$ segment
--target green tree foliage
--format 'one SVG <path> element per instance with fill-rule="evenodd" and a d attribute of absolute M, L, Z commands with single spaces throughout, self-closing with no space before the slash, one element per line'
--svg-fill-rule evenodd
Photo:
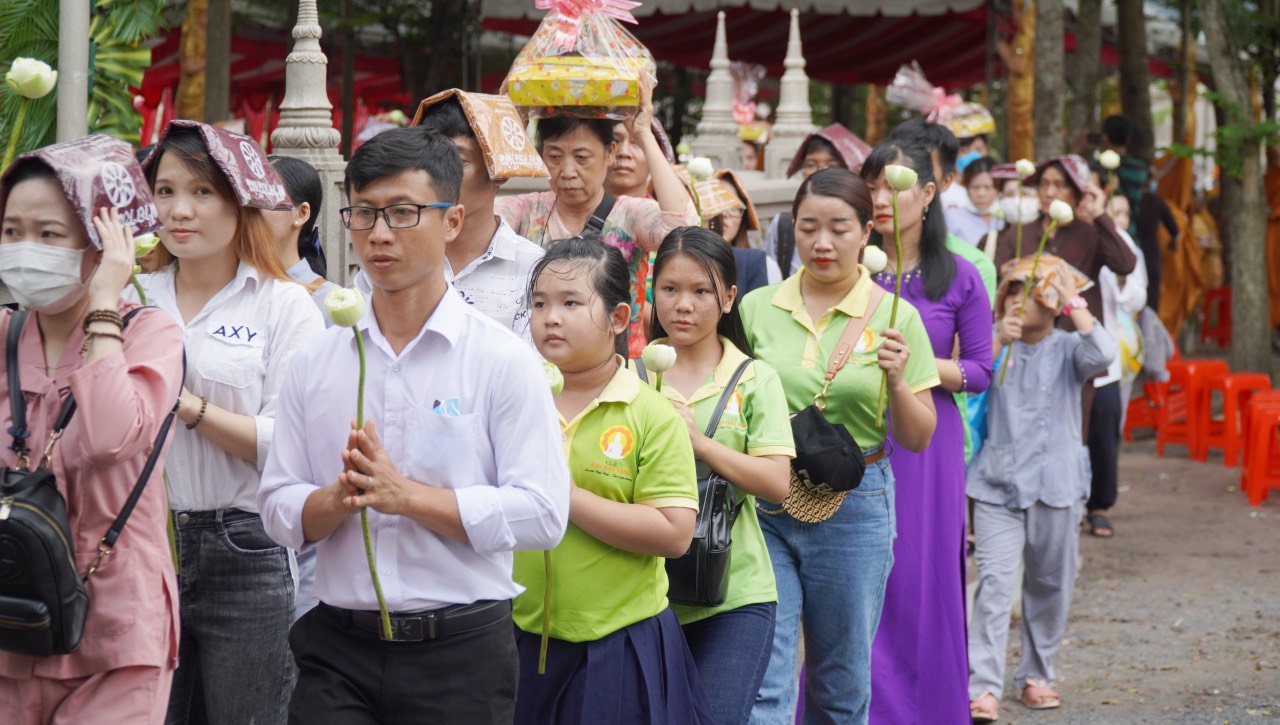
<path fill-rule="evenodd" d="M 92 11 L 90 31 L 90 98 L 86 128 L 89 132 L 109 134 L 133 143 L 138 141 L 141 116 L 133 106 L 133 87 L 138 87 L 151 60 L 151 51 L 143 43 L 165 27 L 161 0 L 96 0 Z M 56 68 L 58 41 L 58 3 L 51 0 L 4 0 L 0 5 L 0 75 L 6 72 L 15 57 L 30 57 L 43 61 Z M 24 122 L 18 149 L 29 150 L 53 143 L 55 139 L 56 91 L 33 103 Z M 0 139 L 9 139 L 9 125 L 16 116 L 18 99 L 0 84 Z"/>

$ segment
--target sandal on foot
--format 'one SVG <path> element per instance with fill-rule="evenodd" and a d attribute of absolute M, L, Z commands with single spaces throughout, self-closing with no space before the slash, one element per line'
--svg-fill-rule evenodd
<path fill-rule="evenodd" d="M 1023 689 L 1021 703 L 1029 709 L 1038 710 L 1056 709 L 1061 706 L 1061 696 L 1045 682 L 1041 680 L 1028 680 Z"/>
<path fill-rule="evenodd" d="M 970 706 L 970 712 L 973 723 L 993 723 L 998 721 L 999 717 L 999 699 L 989 691 L 985 691 L 975 700 L 971 701 Z"/>
<path fill-rule="evenodd" d="M 1111 538 L 1114 534 L 1114 529 L 1110 521 L 1105 515 L 1098 513 L 1092 513 L 1087 516 L 1086 520 L 1091 534 L 1096 537 L 1101 538 Z"/>

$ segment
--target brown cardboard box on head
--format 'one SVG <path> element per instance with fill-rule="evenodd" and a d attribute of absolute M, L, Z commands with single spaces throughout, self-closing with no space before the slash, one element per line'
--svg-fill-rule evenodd
<path fill-rule="evenodd" d="M 511 101 L 504 96 L 465 92 L 454 88 L 434 95 L 422 101 L 410 125 L 418 126 L 426 109 L 453 97 L 457 98 L 480 146 L 490 178 L 496 180 L 521 177 L 530 178 L 548 178 L 549 174 L 540 156 L 526 134 L 524 124 Z"/>

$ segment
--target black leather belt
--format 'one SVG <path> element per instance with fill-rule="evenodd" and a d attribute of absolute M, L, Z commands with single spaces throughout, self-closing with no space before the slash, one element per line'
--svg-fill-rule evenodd
<path fill-rule="evenodd" d="M 419 613 L 390 613 L 392 636 L 389 640 L 384 636 L 378 611 L 352 610 L 332 606 L 321 602 L 319 606 L 357 628 L 376 635 L 381 639 L 389 641 L 412 642 L 436 640 L 485 628 L 509 619 L 511 614 L 511 600 L 487 600 L 464 605 L 456 605 Z"/>

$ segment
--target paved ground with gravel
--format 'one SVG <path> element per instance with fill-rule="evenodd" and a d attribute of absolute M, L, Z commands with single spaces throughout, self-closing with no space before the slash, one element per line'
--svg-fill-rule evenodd
<path fill-rule="evenodd" d="M 1238 488 L 1239 470 L 1225 468 L 1216 454 L 1206 463 L 1189 462 L 1184 448 L 1170 447 L 1165 458 L 1156 457 L 1153 440 L 1126 445 L 1122 452 L 1120 502 L 1111 515 L 1117 536 L 1105 541 L 1082 533 L 1082 565 L 1066 640 L 1058 658 L 1058 684 L 1065 705 L 1057 711 L 1032 712 L 1018 703 L 1012 689 L 1012 674 L 1021 649 L 1016 625 L 1010 633 L 1009 683 L 1001 707 L 1001 723 L 1280 723 L 1280 489 L 1260 507 L 1252 508 Z"/>

